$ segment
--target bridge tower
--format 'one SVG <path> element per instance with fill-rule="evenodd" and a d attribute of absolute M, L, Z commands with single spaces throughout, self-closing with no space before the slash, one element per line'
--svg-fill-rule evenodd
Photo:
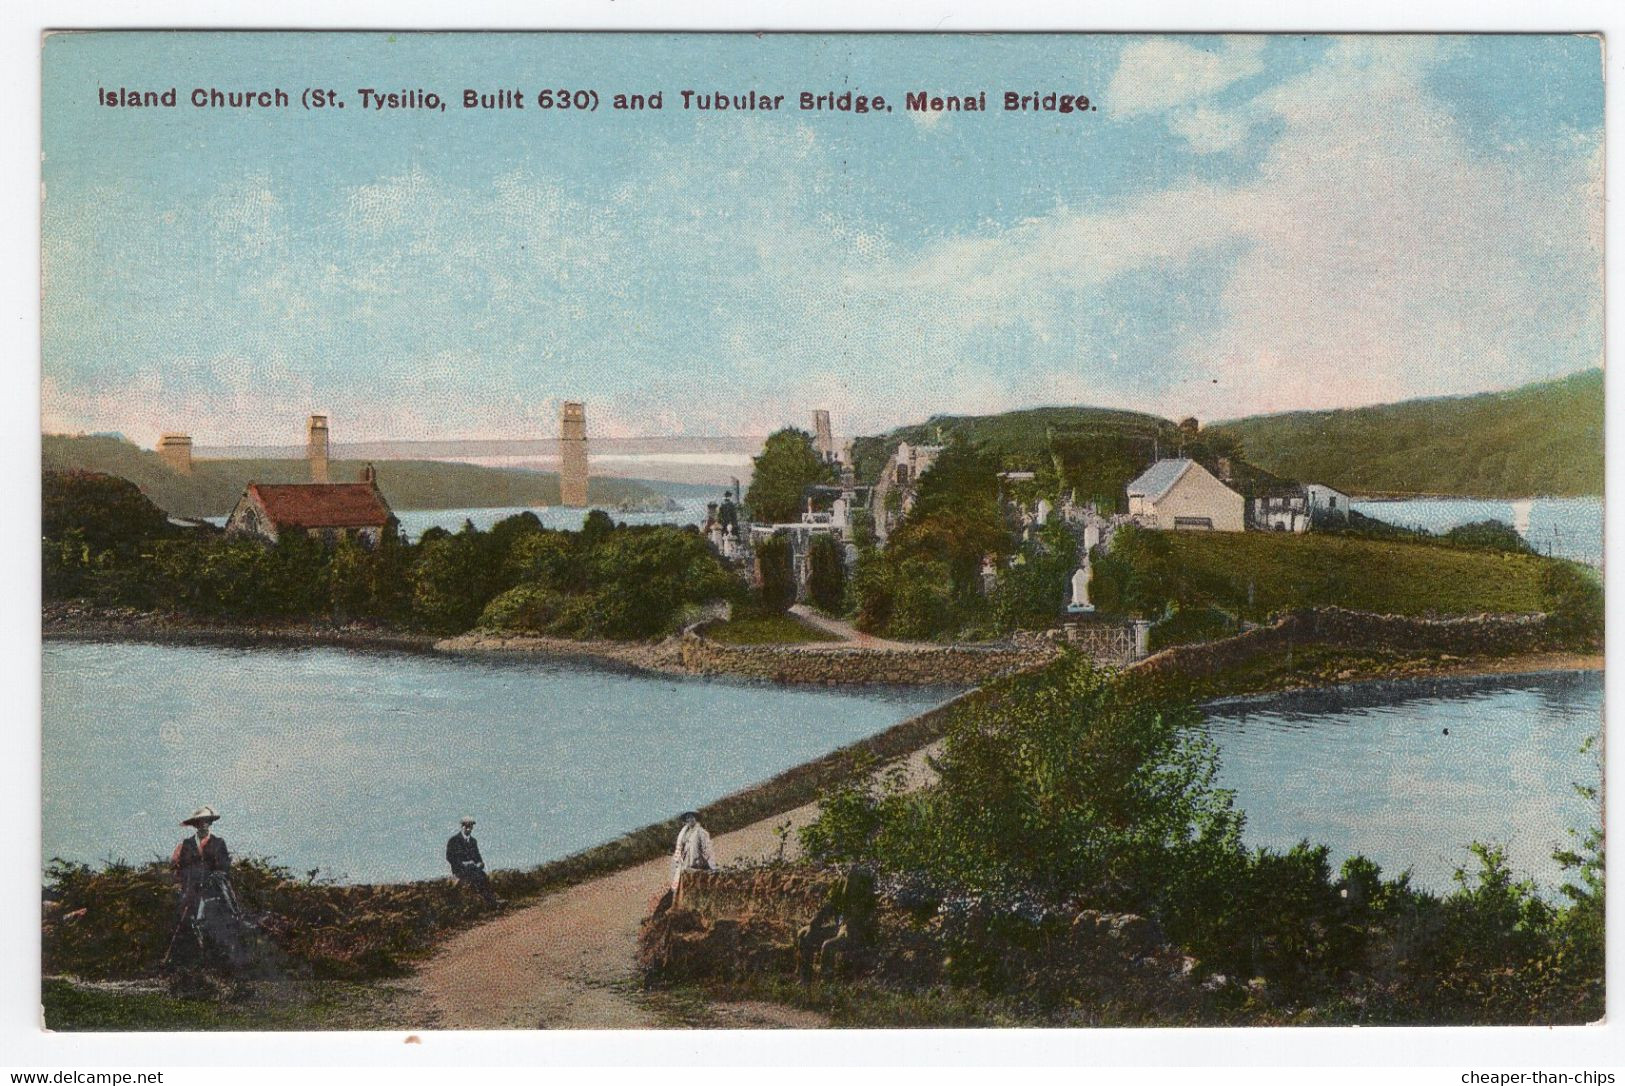
<path fill-rule="evenodd" d="M 176 474 L 188 475 L 192 474 L 192 450 L 193 442 L 190 435 L 177 433 L 164 433 L 160 438 L 157 451 L 160 458 Z"/>
<path fill-rule="evenodd" d="M 313 483 L 329 483 L 329 429 L 327 416 L 314 414 L 309 417 L 307 428 L 307 458 Z"/>
<path fill-rule="evenodd" d="M 822 462 L 829 463 L 836 461 L 836 451 L 833 439 L 829 411 L 822 409 L 814 409 L 814 448 Z"/>
<path fill-rule="evenodd" d="M 586 424 L 584 404 L 579 402 L 564 402 L 561 409 L 560 448 L 560 501 L 563 506 L 581 508 L 588 506 L 588 466 Z"/>

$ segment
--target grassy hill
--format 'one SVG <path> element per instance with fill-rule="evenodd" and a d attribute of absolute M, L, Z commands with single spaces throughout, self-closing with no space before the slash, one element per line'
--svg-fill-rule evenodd
<path fill-rule="evenodd" d="M 1238 438 L 1249 461 L 1286 477 L 1328 484 L 1356 494 L 1437 494 L 1493 498 L 1601 495 L 1604 475 L 1604 384 L 1602 371 L 1594 368 L 1560 380 L 1529 385 L 1511 391 L 1412 401 L 1357 409 L 1283 413 L 1225 422 L 1214 428 Z"/>
<path fill-rule="evenodd" d="M 309 482 L 308 468 L 303 460 L 196 460 L 191 476 L 175 474 L 156 454 L 113 436 L 42 436 L 42 466 L 48 470 L 82 469 L 103 472 L 130 480 L 167 513 L 183 516 L 222 516 L 228 513 L 248 482 L 280 483 Z M 390 505 L 397 510 L 556 504 L 560 498 L 557 474 L 434 461 L 385 461 L 377 463 L 379 485 Z M 634 481 L 604 477 L 590 479 L 589 498 L 594 505 L 615 509 L 631 507 L 664 508 L 666 499 L 647 486 Z M 336 460 L 329 463 L 332 481 L 358 480 L 363 465 L 359 462 Z"/>
<path fill-rule="evenodd" d="M 1165 532 L 1174 570 L 1212 604 L 1258 620 L 1280 609 L 1313 606 L 1337 606 L 1363 611 L 1399 615 L 1501 613 L 1533 613 L 1546 609 L 1541 578 L 1553 561 L 1538 556 L 1414 543 L 1313 534 Z"/>

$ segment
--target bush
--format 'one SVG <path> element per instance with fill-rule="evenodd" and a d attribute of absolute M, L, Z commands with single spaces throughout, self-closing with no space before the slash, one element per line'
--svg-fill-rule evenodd
<path fill-rule="evenodd" d="M 829 535 L 819 535 L 812 540 L 808 556 L 809 567 L 808 594 L 813 604 L 825 613 L 839 615 L 842 610 L 845 596 L 846 574 L 843 548 Z"/>
<path fill-rule="evenodd" d="M 1149 638 L 1149 649 L 1154 652 L 1170 646 L 1217 639 L 1233 635 L 1240 629 L 1236 618 L 1221 610 L 1210 607 L 1180 607 L 1175 605 L 1168 616 L 1151 627 Z"/>
<path fill-rule="evenodd" d="M 956 628 L 951 573 L 946 563 L 923 558 L 910 558 L 897 565 L 890 584 L 890 617 L 886 627 L 888 633 L 903 638 L 928 639 Z"/>
<path fill-rule="evenodd" d="M 1580 647 L 1600 647 L 1603 641 L 1605 621 L 1603 588 L 1597 576 L 1590 571 L 1569 562 L 1554 562 L 1543 570 L 1540 586 L 1543 607 L 1549 617 L 1548 628 L 1567 643 Z"/>
<path fill-rule="evenodd" d="M 761 606 L 768 611 L 783 612 L 796 602 L 797 590 L 789 539 L 773 535 L 757 544 L 755 550 L 759 577 L 758 596 Z"/>
<path fill-rule="evenodd" d="M 1194 709 L 1119 696 L 1110 678 L 1071 653 L 1042 672 L 1000 683 L 998 698 L 956 710 L 947 727 L 937 784 L 918 791 L 852 790 L 833 797 L 841 818 L 864 833 L 836 829 L 821 817 L 802 839 L 815 859 L 871 862 L 892 870 L 920 871 L 951 884 L 986 890 L 1023 890 L 1054 903 L 1093 893 L 1107 906 L 1139 907 L 1164 895 L 1168 872 L 1202 867 L 1220 858 L 1237 858 L 1240 817 L 1233 811 L 1229 794 L 1213 788 L 1216 759 Z"/>
<path fill-rule="evenodd" d="M 1491 519 L 1460 525 L 1449 529 L 1442 538 L 1450 544 L 1481 549 L 1527 554 L 1536 553 L 1524 538 L 1511 526 L 1499 521 Z"/>
<path fill-rule="evenodd" d="M 556 634 L 558 625 L 570 602 L 570 596 L 539 584 L 532 583 L 517 586 L 494 598 L 485 608 L 477 622 L 481 630 L 538 635 Z"/>

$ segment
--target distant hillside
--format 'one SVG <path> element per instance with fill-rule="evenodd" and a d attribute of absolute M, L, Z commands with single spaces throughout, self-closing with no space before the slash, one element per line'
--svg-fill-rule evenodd
<path fill-rule="evenodd" d="M 44 469 L 88 469 L 122 477 L 138 485 L 154 503 L 173 515 L 198 517 L 227 515 L 248 482 L 284 483 L 309 481 L 308 468 L 303 460 L 196 460 L 191 476 L 174 474 L 156 454 L 114 437 L 45 435 L 42 439 L 42 460 Z M 557 474 L 433 461 L 381 461 L 376 464 L 379 485 L 390 505 L 397 510 L 556 504 L 560 498 Z M 588 497 L 593 504 L 616 509 L 630 507 L 665 508 L 666 498 L 639 482 L 610 478 L 592 478 Z M 357 480 L 363 465 L 359 462 L 331 461 L 330 478 L 334 481 Z"/>
<path fill-rule="evenodd" d="M 1045 407 L 985 416 L 935 416 L 924 423 L 898 428 L 883 435 L 855 439 L 854 460 L 859 480 L 872 482 L 900 442 L 931 444 L 961 439 L 988 450 L 1006 470 L 1034 470 L 1050 485 L 1076 491 L 1081 500 L 1092 500 L 1111 508 L 1122 501 L 1124 486 L 1159 457 L 1188 456 L 1215 470 L 1221 459 L 1229 460 L 1243 494 L 1275 480 L 1242 462 L 1229 436 L 1182 428 L 1176 422 L 1145 413 L 1093 407 Z"/>
<path fill-rule="evenodd" d="M 1356 494 L 1439 494 L 1490 498 L 1601 495 L 1604 476 L 1604 379 L 1600 368 L 1559 380 L 1525 386 L 1512 391 L 1411 401 L 1365 408 L 1258 416 L 1220 424 L 1214 428 L 1237 437 L 1249 461 L 1287 477 L 1328 484 Z"/>

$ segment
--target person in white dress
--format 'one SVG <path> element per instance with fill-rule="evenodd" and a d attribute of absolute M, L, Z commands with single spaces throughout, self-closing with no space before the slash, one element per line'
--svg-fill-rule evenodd
<path fill-rule="evenodd" d="M 677 837 L 673 855 L 672 889 L 676 891 L 682 873 L 686 870 L 713 870 L 716 865 L 710 835 L 700 823 L 697 812 L 687 811 L 680 816 L 682 825 Z"/>

